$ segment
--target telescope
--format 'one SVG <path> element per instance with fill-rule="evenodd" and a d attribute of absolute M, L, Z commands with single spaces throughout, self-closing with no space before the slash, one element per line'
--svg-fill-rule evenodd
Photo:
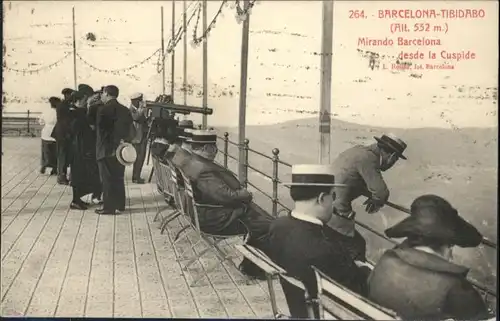
<path fill-rule="evenodd" d="M 207 115 L 212 115 L 214 109 L 208 108 L 204 108 L 182 105 L 178 105 L 173 103 L 161 102 L 146 101 L 146 108 L 151 110 L 151 117 L 156 118 L 169 118 L 169 112 L 180 114 L 187 115 L 191 113 L 197 113 Z"/>

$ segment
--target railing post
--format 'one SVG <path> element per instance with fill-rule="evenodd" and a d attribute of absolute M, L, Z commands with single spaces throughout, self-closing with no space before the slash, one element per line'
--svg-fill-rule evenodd
<path fill-rule="evenodd" d="M 243 176 L 240 180 L 243 184 L 246 189 L 248 185 L 248 171 L 249 151 L 249 139 L 245 139 L 244 142 L 243 150 L 244 152 L 244 167 Z"/>
<path fill-rule="evenodd" d="M 228 139 L 229 134 L 230 133 L 226 132 L 224 134 L 224 167 L 227 168 L 228 166 L 228 151 L 229 137 Z"/>
<path fill-rule="evenodd" d="M 27 133 L 30 134 L 30 110 L 28 110 L 27 113 Z"/>
<path fill-rule="evenodd" d="M 272 198 L 272 215 L 277 218 L 278 192 L 278 185 L 279 181 L 278 176 L 279 154 L 279 149 L 275 148 L 272 151 L 273 156 L 272 158 L 273 166 L 272 181 L 273 185 Z"/>

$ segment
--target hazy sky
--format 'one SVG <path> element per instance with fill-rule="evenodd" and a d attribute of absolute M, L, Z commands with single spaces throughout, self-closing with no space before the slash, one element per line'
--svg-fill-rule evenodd
<path fill-rule="evenodd" d="M 494 1 L 369 1 L 336 1 L 334 11 L 334 46 L 332 86 L 332 108 L 342 120 L 391 126 L 448 126 L 435 117 L 453 106 L 453 116 L 458 126 L 495 126 L 496 118 L 485 115 L 498 107 L 491 96 L 498 79 L 498 3 Z M 4 44 L 7 50 L 4 60 L 8 68 L 32 70 L 57 61 L 72 51 L 72 6 L 76 10 L 77 75 L 79 83 L 85 82 L 95 87 L 114 82 L 121 87 L 123 104 L 131 92 L 142 91 L 151 99 L 161 92 L 161 75 L 157 71 L 158 55 L 137 68 L 118 74 L 103 73 L 87 65 L 103 69 L 119 69 L 135 64 L 154 53 L 161 46 L 160 7 L 164 6 L 165 37 L 168 42 L 171 32 L 171 6 L 170 2 L 122 1 L 103 2 L 83 1 L 17 1 L 4 3 Z M 269 123 L 308 116 L 319 109 L 320 56 L 314 54 L 321 51 L 321 1 L 260 1 L 253 9 L 250 19 L 251 32 L 250 37 L 248 105 L 249 123 Z M 209 61 L 208 72 L 210 96 L 209 103 L 219 111 L 213 118 L 231 122 L 237 117 L 240 70 L 241 25 L 236 22 L 234 9 L 225 7 L 209 37 Z M 6 108 L 43 108 L 47 97 L 59 94 L 62 87 L 73 87 L 73 59 L 71 55 L 54 68 L 32 75 L 6 71 L 4 77 L 4 90 L 7 94 Z M 382 55 L 397 55 L 402 49 L 412 53 L 418 50 L 428 55 L 430 49 L 438 55 L 434 63 L 441 64 L 444 60 L 438 58 L 442 50 L 450 52 L 474 51 L 476 59 L 456 63 L 454 70 L 426 70 L 415 72 L 423 78 L 409 77 L 414 71 L 368 70 L 368 60 L 360 55 L 356 49 L 376 51 Z M 485 10 L 485 18 L 479 19 L 378 19 L 378 10 L 463 9 Z M 202 80 L 202 47 L 193 48 L 188 44 L 188 82 L 195 87 L 187 99 L 189 104 L 199 105 Z M 396 39 L 401 36 L 408 39 L 421 38 L 441 39 L 441 47 L 399 47 Z M 394 39 L 395 45 L 388 47 L 358 47 L 359 37 L 386 38 Z M 176 91 L 182 86 L 183 51 L 181 40 L 176 49 Z M 393 22 L 406 23 L 412 32 L 391 34 L 390 27 Z M 221 5 L 221 1 L 208 1 L 208 18 L 210 22 Z M 415 23 L 429 23 L 430 32 L 414 32 Z M 365 19 L 350 19 L 350 10 L 364 10 Z M 176 22 L 182 18 L 182 2 L 176 2 Z M 196 15 L 188 28 L 188 43 L 192 40 Z M 86 41 L 85 36 L 89 32 L 96 34 L 97 42 Z M 389 66 L 397 59 L 386 57 L 380 63 Z M 170 78 L 170 57 L 166 59 L 167 82 Z M 434 32 L 434 26 L 446 27 L 448 32 Z M 190 1 L 189 17 L 197 4 Z M 176 101 L 182 102 L 182 92 L 176 92 Z M 489 95 L 491 99 L 464 99 Z M 197 35 L 201 35 L 201 22 Z"/>

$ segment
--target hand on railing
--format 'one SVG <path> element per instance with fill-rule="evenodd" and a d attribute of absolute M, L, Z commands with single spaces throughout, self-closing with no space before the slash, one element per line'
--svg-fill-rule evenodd
<path fill-rule="evenodd" d="M 366 205 L 366 209 L 365 209 L 367 213 L 372 214 L 377 212 L 383 207 L 384 203 L 376 199 L 370 198 L 369 198 L 362 204 L 365 205 Z"/>

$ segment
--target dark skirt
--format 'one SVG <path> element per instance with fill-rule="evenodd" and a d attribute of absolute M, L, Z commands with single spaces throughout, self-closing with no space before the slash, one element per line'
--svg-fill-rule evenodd
<path fill-rule="evenodd" d="M 54 169 L 58 168 L 57 167 L 57 152 L 56 143 L 55 141 L 51 141 L 41 140 L 41 150 L 42 148 L 41 157 L 41 166 L 44 167 L 50 167 Z"/>

